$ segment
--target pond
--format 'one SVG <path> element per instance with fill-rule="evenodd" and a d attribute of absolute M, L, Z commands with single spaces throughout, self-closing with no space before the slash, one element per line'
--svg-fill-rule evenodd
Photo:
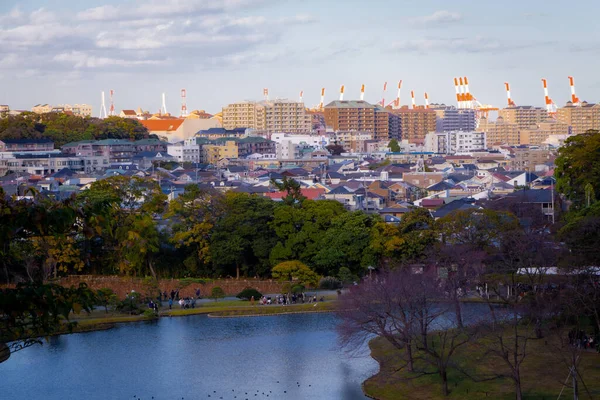
<path fill-rule="evenodd" d="M 204 316 L 173 318 L 162 317 L 159 321 L 124 324 L 112 330 L 54 337 L 42 346 L 35 346 L 12 355 L 8 361 L 0 364 L 0 397 L 6 399 L 212 399 L 342 399 L 347 400 L 366 399 L 361 390 L 361 382 L 377 372 L 379 366 L 369 355 L 366 345 L 358 354 L 348 354 L 337 346 L 336 317 L 331 314 L 298 314 L 281 316 L 234 318 L 211 318 Z"/>

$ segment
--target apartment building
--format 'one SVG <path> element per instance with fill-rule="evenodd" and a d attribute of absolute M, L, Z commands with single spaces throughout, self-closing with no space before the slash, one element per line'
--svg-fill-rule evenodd
<path fill-rule="evenodd" d="M 575 106 L 569 101 L 566 106 L 557 110 L 557 120 L 570 126 L 571 128 L 571 133 L 575 135 L 584 133 L 589 130 L 595 129 L 596 130 L 600 130 L 600 103 L 597 104 L 584 102 L 579 106 Z"/>
<path fill-rule="evenodd" d="M 161 138 L 165 138 L 170 142 L 177 142 L 191 138 L 196 135 L 199 131 L 206 130 L 213 128 L 220 128 L 220 122 L 216 119 L 198 119 L 176 118 L 165 118 L 163 119 L 151 119 L 139 121 L 140 123 L 146 127 L 151 134 L 155 134 Z"/>
<path fill-rule="evenodd" d="M 511 169 L 519 171 L 535 171 L 535 166 L 543 164 L 552 161 L 553 157 L 551 151 L 544 149 L 534 149 L 526 147 L 514 147 L 509 149 L 511 156 Z"/>
<path fill-rule="evenodd" d="M 439 105 L 435 104 L 430 108 L 436 112 L 436 132 L 444 132 L 463 131 L 470 132 L 475 130 L 476 126 L 476 115 L 475 110 L 467 109 L 458 109 L 453 106 L 447 106 L 443 104 Z"/>
<path fill-rule="evenodd" d="M 60 113 L 71 113 L 74 115 L 84 117 L 88 117 L 92 115 L 92 106 L 85 104 L 78 104 L 72 105 L 66 104 L 53 106 L 49 104 L 38 104 L 32 108 L 32 112 L 37 114 L 41 114 L 53 112 Z"/>
<path fill-rule="evenodd" d="M 361 152 L 366 152 L 366 143 L 373 140 L 373 133 L 363 132 L 336 132 L 334 136 L 336 143 L 344 148 L 344 151 L 352 153 Z M 384 141 L 388 144 L 388 138 Z"/>
<path fill-rule="evenodd" d="M 333 101 L 324 107 L 325 120 L 327 127 L 337 132 L 360 132 L 371 133 L 374 139 L 379 140 L 400 139 L 401 135 L 401 122 L 398 116 L 379 106 L 373 105 L 364 101 Z"/>
<path fill-rule="evenodd" d="M 13 153 L 0 152 L 0 176 L 3 176 L 10 172 L 26 173 L 43 176 L 53 174 L 63 169 L 67 168 L 79 173 L 91 173 L 101 171 L 107 168 L 109 164 L 108 158 L 104 156 L 84 156 L 62 153 L 58 150 L 54 150 L 49 152 L 31 152 Z"/>
<path fill-rule="evenodd" d="M 444 154 L 467 153 L 475 151 L 481 151 L 487 149 L 486 136 L 486 132 L 467 131 L 452 131 L 450 132 L 431 132 L 426 135 L 425 142 L 425 151 Z"/>
<path fill-rule="evenodd" d="M 54 142 L 50 139 L 4 139 L 0 141 L 0 152 L 23 152 L 38 151 L 36 152 L 45 151 L 52 151 L 54 148 Z"/>
<path fill-rule="evenodd" d="M 538 107 L 528 106 L 516 106 L 514 107 L 508 107 L 498 111 L 498 115 L 503 118 L 504 122 L 517 125 L 519 129 L 527 129 L 540 123 L 547 121 L 549 117 L 546 109 Z"/>
<path fill-rule="evenodd" d="M 208 144 L 202 146 L 202 157 L 201 162 L 214 165 L 217 165 L 218 161 L 224 159 L 229 159 L 238 158 L 238 147 L 235 141 L 229 140 L 224 143 L 218 144 Z"/>
<path fill-rule="evenodd" d="M 507 123 L 501 116 L 496 121 L 492 122 L 484 118 L 481 119 L 477 132 L 486 132 L 486 140 L 487 146 L 490 146 L 498 144 L 515 145 L 519 145 L 520 141 L 519 126 L 515 123 Z"/>
<path fill-rule="evenodd" d="M 146 139 L 135 141 L 130 141 L 122 139 L 107 139 L 98 141 L 83 141 L 70 143 L 66 144 L 61 148 L 62 152 L 66 154 L 87 157 L 98 156 L 107 157 L 111 164 L 116 163 L 131 162 L 134 156 L 142 152 L 160 152 L 167 153 L 167 143 L 156 139 Z"/>
<path fill-rule="evenodd" d="M 202 146 L 198 144 L 196 138 L 191 138 L 175 143 L 169 143 L 167 146 L 167 150 L 168 154 L 175 158 L 176 161 L 181 163 L 186 162 L 196 163 L 200 163 L 201 155 L 201 150 Z"/>
<path fill-rule="evenodd" d="M 551 122 L 543 122 L 529 128 L 529 129 L 520 129 L 520 138 L 519 143 L 522 145 L 533 145 L 537 146 L 545 144 L 549 139 L 552 143 L 558 140 L 564 140 L 569 134 L 570 136 L 571 129 L 568 124 L 560 122 L 553 121 Z"/>
<path fill-rule="evenodd" d="M 309 133 L 312 129 L 312 116 L 307 113 L 303 103 L 287 100 L 278 99 L 278 100 L 258 102 L 242 102 L 230 104 L 222 109 L 222 115 L 223 127 L 229 130 L 239 128 L 249 128 L 265 134 L 270 134 L 278 132 L 299 133 Z"/>
<path fill-rule="evenodd" d="M 432 109 L 419 108 L 413 109 L 406 107 L 393 110 L 393 113 L 399 116 L 401 121 L 401 131 L 403 140 L 408 140 L 410 143 L 423 142 L 427 133 L 436 131 L 437 119 L 436 111 Z"/>

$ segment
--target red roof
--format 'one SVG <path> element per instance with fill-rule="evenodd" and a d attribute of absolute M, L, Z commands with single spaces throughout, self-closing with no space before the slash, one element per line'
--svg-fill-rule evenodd
<path fill-rule="evenodd" d="M 162 132 L 167 131 L 174 131 L 178 129 L 184 121 L 184 119 L 168 119 L 164 120 L 143 120 L 139 122 L 143 125 L 151 132 L 158 131 Z"/>
<path fill-rule="evenodd" d="M 122 110 L 122 112 L 124 115 L 137 116 L 137 113 L 133 110 Z"/>
<path fill-rule="evenodd" d="M 423 201 L 422 199 L 421 206 L 424 207 L 437 207 L 441 206 L 445 204 L 443 199 L 424 199 Z"/>
<path fill-rule="evenodd" d="M 303 196 L 310 200 L 314 200 L 318 198 L 325 193 L 325 189 L 321 188 L 317 188 L 313 189 L 300 189 Z M 285 192 L 272 192 L 270 193 L 264 193 L 265 196 L 270 198 L 274 200 L 280 200 L 288 194 Z"/>

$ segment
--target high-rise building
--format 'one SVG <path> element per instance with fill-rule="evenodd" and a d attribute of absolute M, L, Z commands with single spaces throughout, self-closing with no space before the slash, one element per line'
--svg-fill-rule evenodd
<path fill-rule="evenodd" d="M 436 131 L 439 132 L 466 131 L 474 131 L 476 127 L 476 114 L 475 110 L 469 109 L 458 109 L 453 106 L 447 106 L 443 104 L 439 105 L 435 104 L 431 107 L 436 113 L 437 120 L 436 123 Z"/>
<path fill-rule="evenodd" d="M 600 103 L 596 104 L 584 102 L 581 103 L 581 106 L 575 106 L 569 101 L 566 106 L 557 110 L 557 120 L 570 126 L 571 126 L 571 133 L 576 135 L 584 133 L 590 129 L 600 130 Z"/>
<path fill-rule="evenodd" d="M 547 121 L 549 117 L 546 109 L 538 107 L 528 106 L 516 106 L 504 108 L 498 111 L 499 117 L 502 117 L 506 123 L 515 124 L 521 129 L 527 129 L 540 123 Z"/>
<path fill-rule="evenodd" d="M 487 137 L 486 140 L 488 146 L 499 144 L 512 145 L 520 145 L 519 126 L 515 123 L 508 123 L 500 116 L 496 121 L 492 122 L 485 118 L 481 118 L 479 126 L 477 129 L 478 132 L 485 132 Z"/>
<path fill-rule="evenodd" d="M 327 126 L 337 132 L 363 132 L 373 134 L 373 138 L 377 140 L 400 139 L 401 135 L 401 124 L 400 118 L 389 111 L 379 106 L 373 105 L 364 101 L 333 101 L 324 107 L 325 121 Z"/>
<path fill-rule="evenodd" d="M 563 139 L 570 134 L 571 130 L 570 126 L 565 123 L 553 121 L 551 122 L 543 122 L 529 128 L 529 129 L 520 129 L 520 139 L 519 143 L 522 145 L 542 145 L 550 138 L 554 137 Z"/>
<path fill-rule="evenodd" d="M 312 128 L 312 117 L 307 113 L 303 103 L 286 100 L 272 100 L 274 101 L 252 102 L 242 102 L 230 104 L 222 109 L 223 127 L 226 129 L 249 128 L 268 134 L 279 132 L 296 133 L 309 133 Z"/>
<path fill-rule="evenodd" d="M 432 109 L 419 108 L 413 109 L 406 107 L 393 110 L 393 113 L 399 116 L 401 121 L 401 131 L 403 140 L 407 140 L 411 143 L 419 142 L 423 142 L 427 133 L 436 131 L 436 120 L 437 116 L 436 112 Z"/>

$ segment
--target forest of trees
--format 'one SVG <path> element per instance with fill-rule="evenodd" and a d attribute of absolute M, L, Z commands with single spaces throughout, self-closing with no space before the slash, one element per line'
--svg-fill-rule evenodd
<path fill-rule="evenodd" d="M 116 116 L 103 119 L 88 117 L 82 117 L 60 113 L 37 114 L 30 112 L 25 112 L 19 115 L 0 118 L 0 139 L 38 139 L 45 138 L 53 140 L 57 149 L 67 143 L 84 140 L 123 139 L 137 140 L 150 137 L 148 131 L 137 119 L 120 118 Z"/>

